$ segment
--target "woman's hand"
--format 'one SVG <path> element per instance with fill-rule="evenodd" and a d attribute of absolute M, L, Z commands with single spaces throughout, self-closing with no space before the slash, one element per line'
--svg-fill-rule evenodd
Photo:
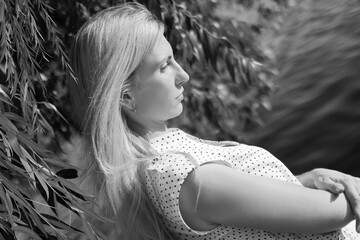
<path fill-rule="evenodd" d="M 360 178 L 356 177 L 333 170 L 321 168 L 317 168 L 310 171 L 300 175 L 296 176 L 301 183 L 306 187 L 325 190 L 329 191 L 335 194 L 338 194 L 344 192 L 352 207 L 354 214 L 356 218 L 356 227 L 357 232 L 360 232 Z"/>

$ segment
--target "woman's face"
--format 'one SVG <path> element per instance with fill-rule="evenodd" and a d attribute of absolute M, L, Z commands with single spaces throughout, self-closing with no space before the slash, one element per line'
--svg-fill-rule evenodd
<path fill-rule="evenodd" d="M 183 110 L 182 102 L 184 89 L 182 85 L 189 80 L 189 76 L 175 60 L 171 46 L 163 35 L 155 45 L 149 54 L 145 58 L 143 62 L 137 71 L 137 75 L 139 78 L 134 96 L 136 104 L 136 117 L 143 119 L 140 120 L 148 120 L 158 122 L 162 122 L 178 116 Z"/>

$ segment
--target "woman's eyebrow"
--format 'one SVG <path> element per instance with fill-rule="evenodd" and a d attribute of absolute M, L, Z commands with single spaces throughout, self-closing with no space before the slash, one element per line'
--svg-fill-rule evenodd
<path fill-rule="evenodd" d="M 168 56 L 163 58 L 159 63 L 159 65 L 160 65 L 166 61 L 170 60 L 172 57 L 171 55 Z"/>
<path fill-rule="evenodd" d="M 170 60 L 172 57 L 170 54 L 169 56 L 167 56 L 163 58 L 158 62 L 156 63 L 155 67 L 156 69 L 161 67 L 162 64 L 166 61 Z"/>

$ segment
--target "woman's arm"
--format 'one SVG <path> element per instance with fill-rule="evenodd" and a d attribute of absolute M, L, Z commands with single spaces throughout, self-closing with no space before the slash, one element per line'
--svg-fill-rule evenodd
<path fill-rule="evenodd" d="M 197 230 L 210 230 L 216 225 L 223 225 L 242 226 L 256 228 L 274 232 L 318 233 L 327 232 L 339 229 L 354 219 L 353 213 L 347 200 L 343 194 L 336 195 L 323 190 L 312 189 L 283 181 L 267 177 L 255 176 L 237 171 L 224 165 L 211 163 L 202 165 L 190 173 L 181 187 L 179 201 L 181 214 L 188 225 Z"/>
<path fill-rule="evenodd" d="M 310 188 L 326 190 L 331 192 L 335 194 L 339 194 L 343 192 L 348 200 L 354 213 L 356 220 L 356 229 L 360 234 L 360 178 L 353 176 L 334 170 L 322 168 L 316 168 L 312 170 L 296 176 L 299 181 L 306 187 Z"/>

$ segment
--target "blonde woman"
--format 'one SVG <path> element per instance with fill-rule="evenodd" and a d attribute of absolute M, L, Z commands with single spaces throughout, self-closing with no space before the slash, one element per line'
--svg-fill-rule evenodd
<path fill-rule="evenodd" d="M 97 197 L 101 212 L 114 219 L 117 233 L 114 239 L 327 239 L 360 239 L 360 235 L 355 230 L 354 219 L 359 213 L 359 179 L 334 171 L 318 168 L 297 178 L 277 159 L 264 149 L 235 142 L 218 142 L 199 139 L 177 128 L 168 129 L 165 124 L 167 120 L 178 116 L 183 111 L 184 85 L 189 80 L 189 76 L 174 59 L 172 48 L 163 35 L 164 26 L 144 7 L 138 4 L 124 4 L 104 10 L 93 17 L 79 30 L 74 41 L 71 58 L 76 78 L 71 84 L 70 91 L 73 101 L 74 120 L 82 127 L 83 139 L 83 154 L 81 160 L 84 168 L 82 186 Z"/>

